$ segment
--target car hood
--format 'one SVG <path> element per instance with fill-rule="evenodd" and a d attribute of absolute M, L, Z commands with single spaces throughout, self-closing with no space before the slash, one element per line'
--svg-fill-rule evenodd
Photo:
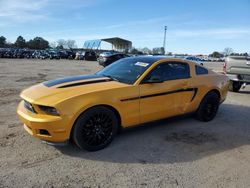
<path fill-rule="evenodd" d="M 75 76 L 58 79 L 45 82 L 31 87 L 23 91 L 20 96 L 25 100 L 32 103 L 37 104 L 51 106 L 55 105 L 63 101 L 76 96 L 107 90 L 112 89 L 120 88 L 129 86 L 129 85 L 112 80 L 111 78 L 94 75 L 82 75 L 78 76 Z"/>

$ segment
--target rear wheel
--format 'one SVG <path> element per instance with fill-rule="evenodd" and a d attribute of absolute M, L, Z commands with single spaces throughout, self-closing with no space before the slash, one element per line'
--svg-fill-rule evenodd
<path fill-rule="evenodd" d="M 94 107 L 88 110 L 79 117 L 74 127 L 73 134 L 73 139 L 77 146 L 83 149 L 90 151 L 96 151 L 104 148 L 109 144 L 111 143 L 115 136 L 117 132 L 118 126 L 118 120 L 114 112 L 108 108 L 100 106 L 101 107 Z"/>
<path fill-rule="evenodd" d="M 204 122 L 210 121 L 216 116 L 219 106 L 220 99 L 217 93 L 213 92 L 209 92 L 203 99 L 201 103 L 200 104 L 198 111 L 197 109 L 196 115 L 197 119 L 201 120 L 202 121 L 206 121 Z"/>
<path fill-rule="evenodd" d="M 230 91 L 234 92 L 238 92 L 240 89 L 242 85 L 240 82 L 236 81 L 230 81 L 229 88 Z"/>

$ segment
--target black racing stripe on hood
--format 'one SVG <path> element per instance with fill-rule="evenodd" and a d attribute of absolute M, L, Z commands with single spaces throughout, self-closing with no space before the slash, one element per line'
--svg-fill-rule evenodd
<path fill-rule="evenodd" d="M 74 76 L 62 78 L 53 80 L 47 81 L 43 83 L 45 86 L 50 87 L 61 84 L 69 82 L 71 82 L 83 80 L 92 79 L 99 78 L 103 78 L 102 76 L 98 76 L 98 75 L 93 74 L 91 75 L 84 75 Z"/>
<path fill-rule="evenodd" d="M 105 82 L 112 81 L 112 79 L 108 78 L 106 79 L 96 80 L 80 82 L 71 84 L 64 85 L 57 88 L 62 88 L 73 87 L 82 85 L 91 84 Z"/>

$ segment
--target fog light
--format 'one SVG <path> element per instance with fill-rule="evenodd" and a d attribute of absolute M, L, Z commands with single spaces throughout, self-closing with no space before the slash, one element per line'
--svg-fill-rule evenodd
<path fill-rule="evenodd" d="M 40 129 L 39 132 L 41 135 L 45 135 L 50 136 L 50 133 L 46 130 L 44 129 Z"/>

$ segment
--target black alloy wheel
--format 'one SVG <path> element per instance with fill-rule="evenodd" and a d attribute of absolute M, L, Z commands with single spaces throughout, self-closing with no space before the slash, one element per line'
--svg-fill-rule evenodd
<path fill-rule="evenodd" d="M 213 92 L 209 92 L 203 99 L 200 104 L 199 108 L 196 113 L 196 116 L 199 120 L 207 122 L 207 121 L 211 121 L 216 115 L 219 107 L 220 101 L 220 99 L 217 93 Z"/>
<path fill-rule="evenodd" d="M 98 107 L 94 107 L 88 110 L 79 117 L 74 127 L 73 134 L 73 139 L 74 141 L 80 148 L 85 149 L 89 151 L 94 151 L 102 149 L 108 145 L 109 144 L 110 144 L 117 132 L 118 126 L 118 121 L 116 116 L 114 112 L 110 109 L 105 107 L 100 106 Z"/>

